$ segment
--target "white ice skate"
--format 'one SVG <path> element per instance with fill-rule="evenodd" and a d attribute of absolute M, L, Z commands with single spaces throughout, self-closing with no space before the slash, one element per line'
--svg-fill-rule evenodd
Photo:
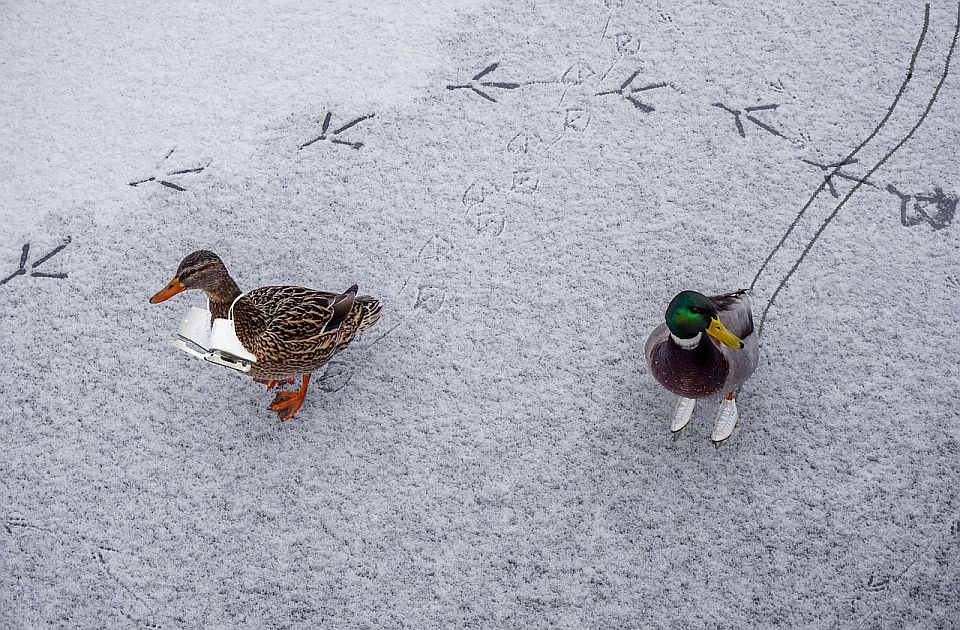
<path fill-rule="evenodd" d="M 676 439 L 678 436 L 679 432 L 683 430 L 692 418 L 696 404 L 696 400 L 690 398 L 678 397 L 670 429 Z"/>
<path fill-rule="evenodd" d="M 731 397 L 727 397 L 722 402 L 719 409 L 713 431 L 711 435 L 711 439 L 717 446 L 731 436 L 737 424 L 739 417 L 735 400 Z"/>

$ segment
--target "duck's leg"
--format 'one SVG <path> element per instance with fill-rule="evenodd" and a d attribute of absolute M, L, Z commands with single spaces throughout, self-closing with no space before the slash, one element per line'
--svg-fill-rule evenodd
<path fill-rule="evenodd" d="M 722 402 L 720 406 L 713 431 L 711 435 L 711 439 L 714 443 L 718 444 L 729 438 L 737 424 L 739 417 L 737 408 L 733 392 L 730 392 Z"/>
<path fill-rule="evenodd" d="M 289 378 L 287 379 L 271 380 L 256 379 L 257 383 L 265 384 L 268 390 L 276 389 L 285 385 L 290 385 L 295 382 L 295 378 Z"/>
<path fill-rule="evenodd" d="M 696 400 L 682 397 L 678 397 L 671 423 L 670 429 L 675 439 L 679 437 L 679 433 L 684 429 L 691 419 L 695 409 L 696 404 Z"/>
<path fill-rule="evenodd" d="M 305 399 L 311 375 L 312 374 L 304 374 L 302 380 L 301 385 L 298 391 L 292 392 L 283 391 L 278 392 L 270 407 L 271 410 L 279 414 L 282 421 L 290 420 L 300 409 Z"/>

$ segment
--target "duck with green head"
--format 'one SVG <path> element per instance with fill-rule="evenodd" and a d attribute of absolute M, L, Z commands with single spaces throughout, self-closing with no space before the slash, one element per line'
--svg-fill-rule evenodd
<path fill-rule="evenodd" d="M 682 291 L 673 298 L 667 308 L 664 321 L 650 334 L 645 346 L 645 357 L 653 375 L 661 385 L 679 397 L 671 424 L 671 431 L 676 435 L 684 428 L 692 417 L 697 399 L 723 398 L 711 437 L 718 444 L 731 435 L 738 419 L 735 395 L 740 386 L 752 375 L 759 362 L 759 345 L 753 323 L 751 299 L 746 290 L 739 290 L 731 293 L 709 297 L 695 291 Z"/>

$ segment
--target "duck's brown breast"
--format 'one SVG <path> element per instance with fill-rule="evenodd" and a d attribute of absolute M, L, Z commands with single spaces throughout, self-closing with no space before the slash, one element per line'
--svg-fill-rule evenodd
<path fill-rule="evenodd" d="M 654 349 L 651 355 L 651 371 L 659 383 L 676 395 L 688 398 L 703 398 L 720 394 L 729 371 L 729 366 L 725 358 L 708 337 L 704 338 L 696 348 L 687 350 L 681 348 L 668 337 Z"/>

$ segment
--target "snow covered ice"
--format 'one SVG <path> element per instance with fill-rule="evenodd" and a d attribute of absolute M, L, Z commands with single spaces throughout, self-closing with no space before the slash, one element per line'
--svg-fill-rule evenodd
<path fill-rule="evenodd" d="M 955 333 L 960 294 L 960 248 L 955 214 L 960 180 L 960 60 L 952 53 L 959 9 L 955 3 L 920 3 L 727 1 L 684 5 L 613 0 L 517 3 L 446 0 L 429 3 L 136 3 L 0 4 L 0 382 L 0 628 L 622 628 L 949 628 L 960 620 L 960 424 Z M 187 307 L 205 306 L 199 292 L 156 306 L 146 303 L 185 254 L 202 247 L 221 254 L 242 290 L 288 283 L 335 291 L 354 284 L 385 303 L 382 320 L 317 375 L 297 417 L 283 424 L 266 408 L 271 395 L 249 378 L 196 360 L 167 346 Z M 741 423 L 719 450 L 709 440 L 717 403 L 703 402 L 677 442 L 669 432 L 675 401 L 645 370 L 642 343 L 682 288 L 714 293 L 752 285 L 754 289 L 754 313 L 765 315 L 759 368 L 737 397 Z"/>

